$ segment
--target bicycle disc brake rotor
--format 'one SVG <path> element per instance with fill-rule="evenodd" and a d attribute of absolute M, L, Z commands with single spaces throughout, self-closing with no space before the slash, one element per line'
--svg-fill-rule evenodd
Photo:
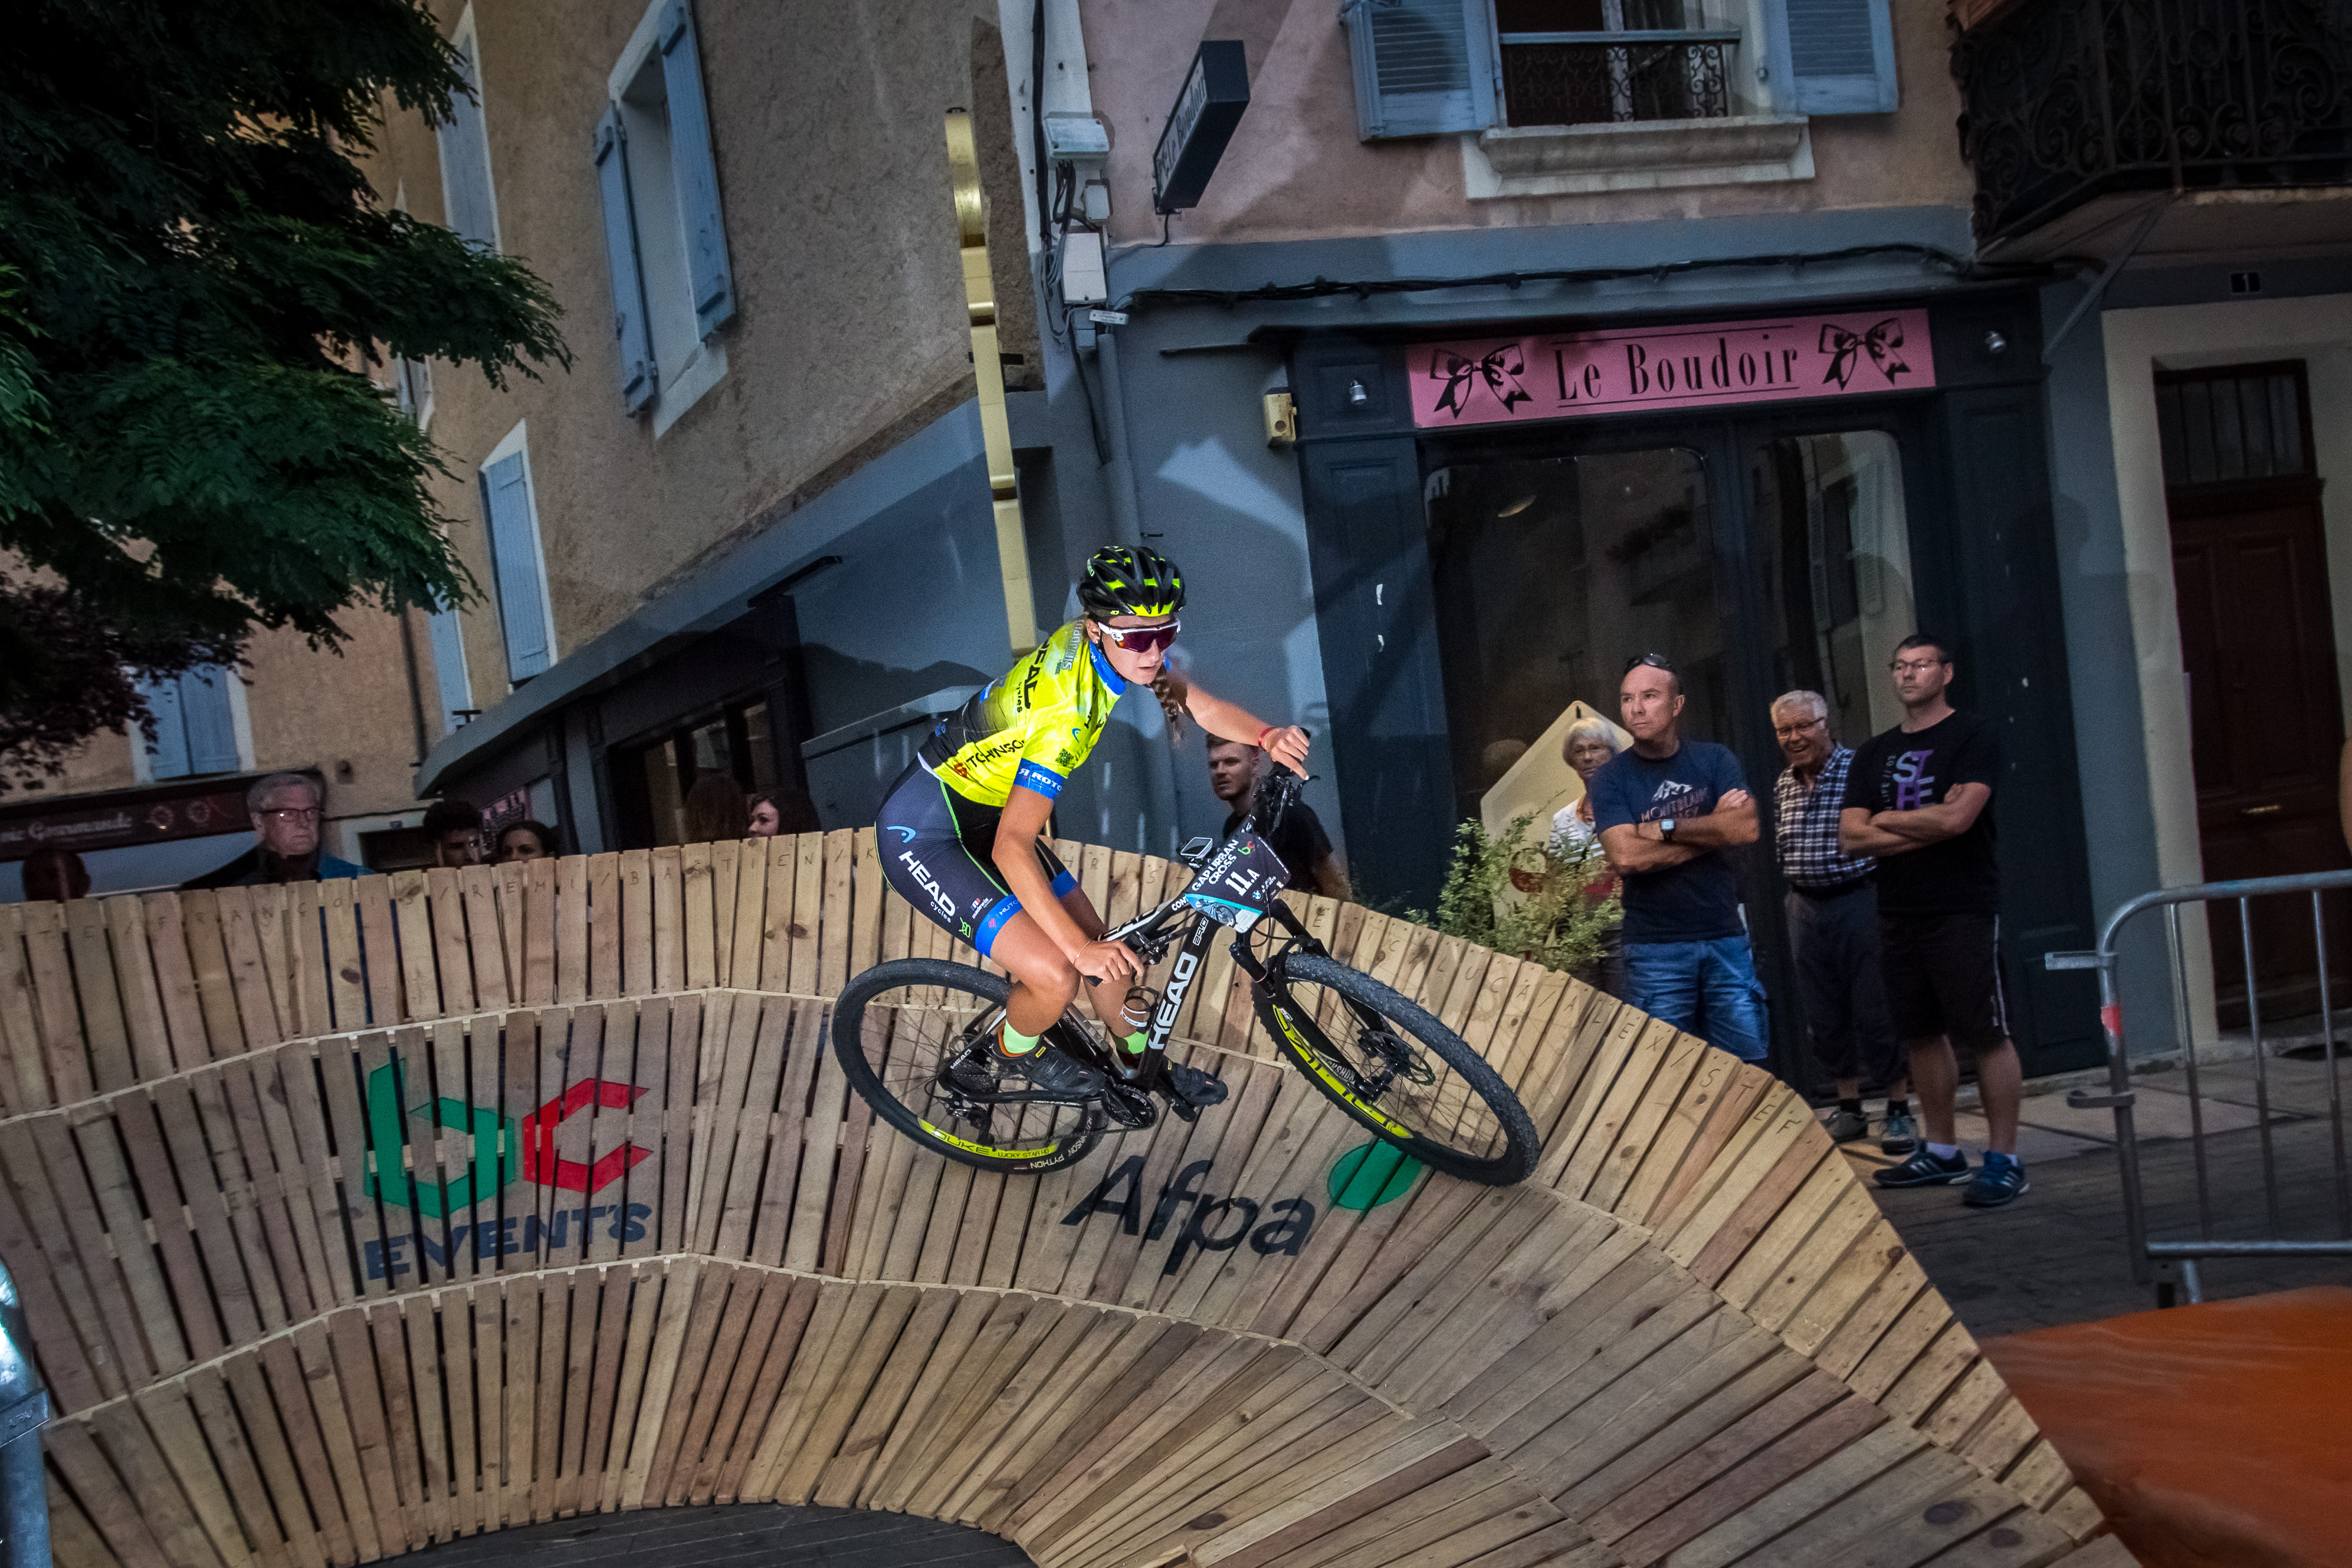
<path fill-rule="evenodd" d="M 1435 1074 L 1415 1045 L 1387 1027 L 1365 1028 L 1359 1034 L 1357 1044 L 1360 1052 L 1379 1064 L 1381 1089 L 1399 1077 L 1417 1085 L 1427 1085 L 1434 1081 Z"/>

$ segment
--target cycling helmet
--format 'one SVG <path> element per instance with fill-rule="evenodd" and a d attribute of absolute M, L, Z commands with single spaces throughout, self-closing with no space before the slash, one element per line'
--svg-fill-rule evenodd
<path fill-rule="evenodd" d="M 1094 553 L 1076 588 L 1080 605 L 1087 616 L 1100 622 L 1119 615 L 1150 617 L 1171 616 L 1182 607 L 1185 598 L 1183 579 L 1172 562 L 1149 548 L 1108 546 Z"/>

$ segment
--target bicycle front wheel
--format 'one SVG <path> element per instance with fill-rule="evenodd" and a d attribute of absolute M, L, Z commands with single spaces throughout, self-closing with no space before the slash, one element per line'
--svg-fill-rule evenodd
<path fill-rule="evenodd" d="M 1538 1135 L 1526 1109 L 1488 1063 L 1430 1013 L 1376 981 L 1326 956 L 1295 952 L 1283 958 L 1256 996 L 1256 1011 L 1278 1047 L 1326 1094 L 1359 1122 L 1425 1164 L 1459 1178 L 1491 1185 L 1510 1185 L 1533 1173 L 1539 1152 Z"/>
<path fill-rule="evenodd" d="M 986 1170 L 1036 1175 L 1082 1160 L 1099 1142 L 1105 1121 L 1099 1104 L 1074 1105 L 1039 1101 L 995 1101 L 961 1091 L 947 1076 L 948 1068 L 969 1051 L 984 1056 L 1010 989 L 1009 980 L 980 969 L 940 960 L 911 959 L 881 963 L 852 979 L 835 1004 L 831 1025 L 832 1047 L 853 1089 L 897 1130 L 947 1158 Z"/>

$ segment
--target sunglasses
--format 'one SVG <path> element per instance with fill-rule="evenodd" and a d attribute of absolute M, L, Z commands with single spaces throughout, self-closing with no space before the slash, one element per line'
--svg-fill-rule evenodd
<path fill-rule="evenodd" d="M 1126 651 L 1144 654 L 1171 646 L 1181 629 L 1181 620 L 1172 620 L 1163 624 L 1148 626 L 1120 628 L 1097 623 L 1106 640 Z"/>
<path fill-rule="evenodd" d="M 1648 667 L 1671 674 L 1675 673 L 1675 668 L 1665 657 L 1655 653 L 1643 653 L 1628 658 L 1623 668 L 1623 673 L 1630 673 L 1637 668 Z"/>

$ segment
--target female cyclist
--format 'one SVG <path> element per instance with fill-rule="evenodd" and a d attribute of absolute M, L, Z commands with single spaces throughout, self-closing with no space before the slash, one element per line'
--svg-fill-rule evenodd
<path fill-rule="evenodd" d="M 941 722 L 885 797 L 877 823 L 884 868 L 893 887 L 919 910 L 1003 966 L 1014 979 L 996 1046 L 999 1066 L 1055 1094 L 1087 1095 L 1104 1089 L 1100 1072 L 1040 1042 L 1076 994 L 1081 975 L 1095 982 L 1094 1010 L 1129 1053 L 1143 1053 L 1147 1037 L 1120 1013 L 1128 986 L 1141 977 L 1136 955 L 1121 944 L 1101 941 L 1105 921 L 1042 838 L 1056 796 L 1095 744 L 1120 696 L 1135 686 L 1153 688 L 1172 722 L 1188 711 L 1211 736 L 1255 743 L 1294 771 L 1304 773 L 1309 742 L 1303 729 L 1276 727 L 1178 677 L 1165 663 L 1186 595 L 1175 565 L 1151 550 L 1108 547 L 1094 554 L 1076 590 L 1084 616 L 1059 628 L 1038 649 Z M 1225 1096 L 1222 1082 L 1189 1068 L 1171 1064 L 1170 1089 L 1192 1105 L 1213 1105 Z"/>

